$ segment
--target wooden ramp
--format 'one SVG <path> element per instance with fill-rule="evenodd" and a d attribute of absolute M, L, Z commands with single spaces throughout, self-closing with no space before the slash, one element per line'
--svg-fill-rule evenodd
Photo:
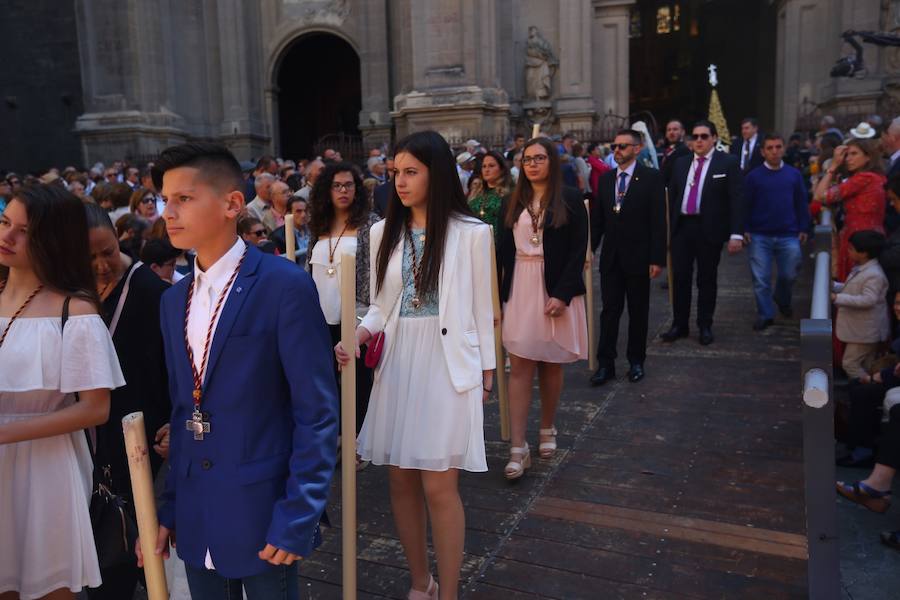
<path fill-rule="evenodd" d="M 747 599 L 806 598 L 806 566 L 799 370 L 799 326 L 797 318 L 779 321 L 763 334 L 750 331 L 755 312 L 746 255 L 722 258 L 714 345 L 701 347 L 694 336 L 671 345 L 651 341 L 645 381 L 633 385 L 621 378 L 627 368 L 623 357 L 617 366 L 621 379 L 598 389 L 589 387 L 584 363 L 569 367 L 558 421 L 560 450 L 552 461 L 537 460 L 524 479 L 511 485 L 502 478 L 508 445 L 500 442 L 496 402 L 486 407 L 489 473 L 464 475 L 460 481 L 468 515 L 463 598 L 505 600 L 549 598 L 571 600 L 700 598 Z M 359 477 L 359 598 L 404 598 L 409 584 L 402 552 L 392 526 L 385 471 L 372 466 Z M 301 570 L 304 598 L 340 598 L 340 531 L 325 531 L 325 545 L 305 562 Z M 670 316 L 666 292 L 653 283 L 650 335 L 668 328 Z M 802 273 L 793 304 L 798 317 L 804 315 L 810 296 Z M 340 488 L 336 481 L 329 511 L 332 523 L 340 523 Z M 531 431 L 537 430 L 535 409 Z"/>

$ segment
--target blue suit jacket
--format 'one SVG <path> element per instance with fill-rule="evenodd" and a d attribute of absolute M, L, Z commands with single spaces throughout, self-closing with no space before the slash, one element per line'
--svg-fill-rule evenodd
<path fill-rule="evenodd" d="M 172 403 L 170 457 L 171 470 L 159 515 L 160 524 L 176 531 L 179 556 L 192 566 L 202 568 L 208 548 L 217 571 L 229 579 L 252 576 L 273 568 L 256 555 L 267 543 L 305 557 L 319 544 L 318 524 L 325 507 L 336 458 L 337 398 L 330 337 L 312 280 L 306 272 L 282 258 L 263 254 L 251 246 L 222 310 L 210 350 L 201 410 L 207 415 L 211 431 L 199 442 L 184 426 L 193 411 L 193 380 L 184 340 L 184 322 L 187 292 L 193 281 L 193 273 L 167 291 L 162 297 L 161 320 Z"/>

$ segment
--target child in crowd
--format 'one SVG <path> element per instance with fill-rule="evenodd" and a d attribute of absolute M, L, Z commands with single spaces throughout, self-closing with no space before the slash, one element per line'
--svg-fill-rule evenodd
<path fill-rule="evenodd" d="M 885 244 L 885 238 L 881 233 L 871 230 L 863 230 L 850 235 L 848 254 L 854 265 L 844 283 L 833 283 L 832 301 L 837 308 L 835 331 L 838 339 L 846 344 L 842 362 L 843 368 L 851 380 L 865 376 L 877 355 L 879 345 L 889 337 L 889 325 L 886 298 L 888 281 L 877 259 Z"/>

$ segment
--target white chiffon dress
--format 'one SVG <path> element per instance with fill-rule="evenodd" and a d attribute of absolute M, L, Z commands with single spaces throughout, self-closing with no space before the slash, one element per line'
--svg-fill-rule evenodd
<path fill-rule="evenodd" d="M 17 590 L 22 600 L 39 598 L 56 589 L 65 588 L 75 591 L 100 585 L 101 578 L 88 509 L 92 485 L 92 460 L 83 430 L 68 434 L 0 446 L 0 593 Z M 60 317 L 18 318 L 12 326 L 0 351 L 0 423 L 7 424 L 60 410 L 75 402 L 74 392 L 97 389 L 115 389 L 125 383 L 109 332 L 99 315 L 70 316 L 62 333 Z M 0 316 L 0 332 L 9 324 L 9 318 Z"/>

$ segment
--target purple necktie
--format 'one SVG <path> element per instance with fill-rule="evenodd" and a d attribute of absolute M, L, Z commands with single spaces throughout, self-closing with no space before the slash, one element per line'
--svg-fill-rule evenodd
<path fill-rule="evenodd" d="M 696 215 L 698 211 L 698 192 L 704 163 L 706 158 L 702 156 L 697 158 L 697 164 L 694 171 L 694 175 L 689 192 L 685 209 L 685 214 L 690 215 Z"/>

